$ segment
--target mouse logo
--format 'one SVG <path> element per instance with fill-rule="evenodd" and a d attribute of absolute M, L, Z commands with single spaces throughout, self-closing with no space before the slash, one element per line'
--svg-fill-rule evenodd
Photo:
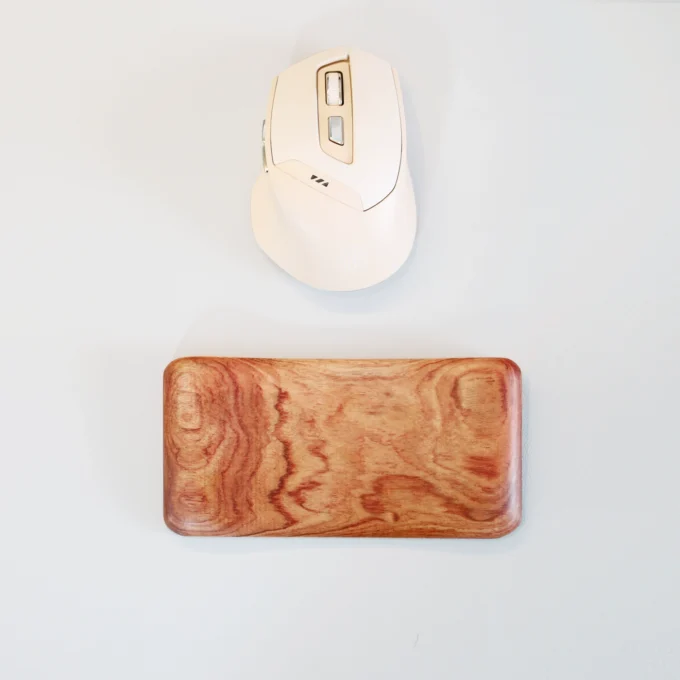
<path fill-rule="evenodd" d="M 316 175 L 312 174 L 314 175 L 311 175 L 310 179 L 321 185 L 327 188 L 329 183 L 322 178 L 320 178 Z"/>

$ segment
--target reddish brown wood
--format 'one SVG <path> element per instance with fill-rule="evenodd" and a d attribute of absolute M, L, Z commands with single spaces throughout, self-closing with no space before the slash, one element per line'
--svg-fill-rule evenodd
<path fill-rule="evenodd" d="M 499 537 L 515 529 L 521 518 L 521 376 L 516 363 L 503 359 L 381 360 L 293 360 L 186 358 L 171 362 L 164 375 L 164 499 L 166 524 L 173 530 L 184 535 L 272 536 Z"/>

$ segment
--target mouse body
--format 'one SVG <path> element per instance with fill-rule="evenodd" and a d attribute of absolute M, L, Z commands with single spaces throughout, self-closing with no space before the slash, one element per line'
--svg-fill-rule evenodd
<path fill-rule="evenodd" d="M 411 252 L 416 232 L 416 205 L 407 160 L 403 102 L 397 74 L 387 62 L 361 50 L 340 48 L 322 52 L 292 66 L 274 79 L 262 132 L 263 169 L 255 183 L 251 198 L 252 227 L 258 244 L 271 259 L 295 278 L 318 289 L 337 291 L 359 290 L 383 281 L 399 269 Z"/>

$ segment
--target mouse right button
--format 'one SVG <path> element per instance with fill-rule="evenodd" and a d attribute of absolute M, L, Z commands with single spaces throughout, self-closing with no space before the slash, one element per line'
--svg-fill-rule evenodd
<path fill-rule="evenodd" d="M 352 50 L 349 57 L 352 87 L 354 124 L 353 129 L 354 161 L 351 185 L 359 190 L 366 211 L 377 204 L 392 192 L 399 176 L 402 147 L 402 127 L 399 98 L 391 66 L 383 60 L 360 50 Z"/>

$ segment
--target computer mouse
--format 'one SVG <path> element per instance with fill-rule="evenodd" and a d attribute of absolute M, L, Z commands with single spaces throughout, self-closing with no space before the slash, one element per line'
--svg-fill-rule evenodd
<path fill-rule="evenodd" d="M 416 205 L 408 164 L 403 102 L 398 76 L 389 63 L 362 50 L 338 48 L 319 53 L 291 66 L 274 79 L 262 131 L 263 168 L 253 188 L 251 199 L 252 228 L 259 247 L 277 264 L 295 278 L 315 288 L 333 291 L 351 291 L 368 287 L 387 279 L 406 261 L 412 249 L 416 232 Z"/>

